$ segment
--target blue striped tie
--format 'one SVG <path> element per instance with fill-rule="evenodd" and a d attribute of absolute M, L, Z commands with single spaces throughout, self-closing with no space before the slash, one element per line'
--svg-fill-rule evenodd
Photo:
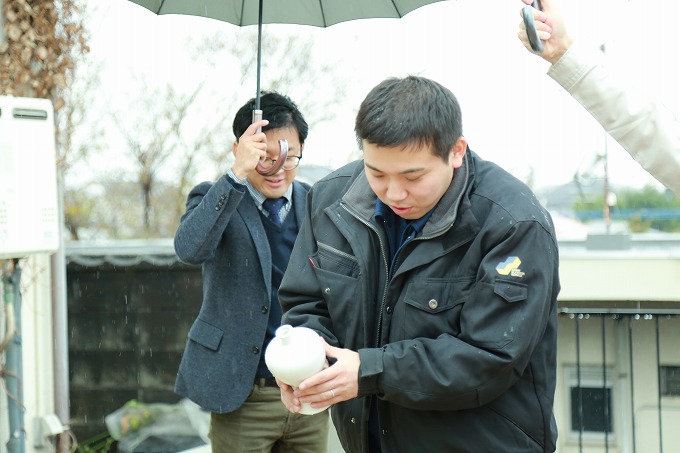
<path fill-rule="evenodd" d="M 280 212 L 282 208 L 286 201 L 287 200 L 283 197 L 275 199 L 266 199 L 263 203 L 263 207 L 267 212 L 270 220 L 276 225 L 281 225 L 281 221 Z"/>

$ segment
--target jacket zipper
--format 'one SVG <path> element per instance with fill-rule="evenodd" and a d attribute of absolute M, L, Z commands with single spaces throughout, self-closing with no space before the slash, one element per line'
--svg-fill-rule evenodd
<path fill-rule="evenodd" d="M 386 277 L 382 296 L 377 324 L 375 343 L 376 348 L 380 347 L 380 340 L 382 329 L 382 324 L 383 314 L 389 282 L 389 265 L 386 254 L 383 239 L 377 228 L 350 210 L 345 203 L 341 203 L 341 205 L 347 212 L 374 232 L 378 236 L 381 253 L 385 267 L 385 273 Z"/>

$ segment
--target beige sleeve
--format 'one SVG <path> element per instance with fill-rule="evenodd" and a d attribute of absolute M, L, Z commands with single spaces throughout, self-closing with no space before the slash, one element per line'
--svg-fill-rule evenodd
<path fill-rule="evenodd" d="M 659 181 L 676 193 L 680 195 L 680 123 L 672 113 L 662 105 L 649 99 L 642 99 L 637 93 L 618 84 L 602 63 L 602 57 L 595 52 L 582 49 L 576 41 L 558 62 L 550 67 L 548 74 L 577 100 L 630 155 L 646 170 Z"/>

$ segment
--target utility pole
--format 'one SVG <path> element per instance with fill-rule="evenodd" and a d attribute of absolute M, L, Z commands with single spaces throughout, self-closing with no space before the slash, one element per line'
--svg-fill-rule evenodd
<path fill-rule="evenodd" d="M 605 224 L 606 234 L 610 234 L 611 230 L 611 221 L 610 198 L 610 194 L 608 172 L 608 135 L 605 131 L 604 140 L 604 195 L 604 207 L 603 205 L 604 213 L 604 220 Z"/>
<path fill-rule="evenodd" d="M 603 196 L 604 201 L 603 212 L 605 227 L 605 231 L 607 235 L 611 233 L 611 229 L 610 190 L 609 186 L 608 163 L 608 133 L 604 130 L 604 164 L 603 162 L 604 170 L 604 182 L 603 186 L 604 191 Z M 606 55 L 606 48 L 604 42 L 600 47 L 601 52 Z"/>

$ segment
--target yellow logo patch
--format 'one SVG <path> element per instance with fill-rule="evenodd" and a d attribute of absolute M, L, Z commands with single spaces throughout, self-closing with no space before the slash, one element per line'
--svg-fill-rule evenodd
<path fill-rule="evenodd" d="M 512 256 L 499 263 L 496 267 L 496 271 L 501 275 L 509 275 L 517 277 L 521 277 L 525 274 L 519 268 L 521 261 L 519 258 L 520 257 Z"/>

